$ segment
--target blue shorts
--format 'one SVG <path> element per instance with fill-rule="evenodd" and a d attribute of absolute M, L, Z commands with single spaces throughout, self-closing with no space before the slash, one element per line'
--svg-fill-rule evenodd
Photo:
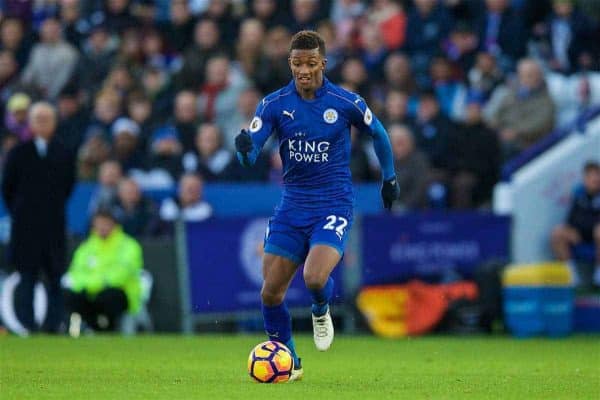
<path fill-rule="evenodd" d="M 289 210 L 285 211 L 278 211 L 269 221 L 268 227 L 265 235 L 264 252 L 285 257 L 298 264 L 303 263 L 311 247 L 318 244 L 325 245 L 335 248 L 342 257 L 352 221 L 352 209 L 342 209 L 340 210 L 329 210 L 320 214 Z"/>

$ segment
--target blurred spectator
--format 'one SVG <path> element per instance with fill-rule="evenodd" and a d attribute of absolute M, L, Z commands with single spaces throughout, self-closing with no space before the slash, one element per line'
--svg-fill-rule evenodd
<path fill-rule="evenodd" d="M 453 120 L 459 120 L 463 118 L 467 91 L 465 87 L 460 80 L 455 77 L 449 60 L 444 57 L 434 57 L 430 65 L 430 71 L 431 83 L 437 96 L 442 112 L 447 116 Z"/>
<path fill-rule="evenodd" d="M 101 90 L 96 96 L 90 121 L 85 133 L 87 137 L 93 134 L 101 134 L 105 140 L 110 141 L 111 135 L 111 128 L 113 124 L 120 115 L 121 100 L 117 93 L 112 90 Z"/>
<path fill-rule="evenodd" d="M 475 97 L 469 100 L 466 109 L 465 121 L 457 127 L 455 134 L 450 140 L 449 152 L 452 156 L 450 164 L 451 180 L 450 186 L 451 190 L 450 203 L 452 208 L 465 209 L 474 208 L 490 201 L 493 188 L 498 179 L 500 163 L 500 149 L 496 133 L 487 128 L 482 121 L 480 100 Z"/>
<path fill-rule="evenodd" d="M 586 162 L 583 172 L 583 185 L 575 191 L 565 223 L 554 228 L 551 235 L 551 243 L 554 254 L 560 261 L 567 262 L 576 285 L 581 284 L 575 261 L 572 257 L 572 246 L 584 243 L 595 244 L 596 252 L 596 266 L 593 281 L 595 285 L 600 286 L 600 164 L 594 161 Z"/>
<path fill-rule="evenodd" d="M 153 134 L 150 141 L 150 153 L 146 169 L 153 170 L 159 169 L 168 172 L 175 183 L 183 170 L 181 159 L 182 151 L 182 146 L 179 139 L 177 131 L 173 126 L 167 125 L 156 130 Z"/>
<path fill-rule="evenodd" d="M 170 3 L 170 19 L 165 30 L 169 45 L 177 52 L 182 52 L 191 45 L 195 24 L 195 20 L 190 11 L 187 0 L 172 0 Z"/>
<path fill-rule="evenodd" d="M 108 0 L 105 2 L 104 19 L 110 32 L 121 34 L 122 33 L 129 28 L 135 27 L 137 24 L 136 18 L 131 14 L 130 5 L 130 0 Z"/>
<path fill-rule="evenodd" d="M 135 83 L 133 75 L 130 69 L 124 64 L 117 63 L 113 66 L 105 80 L 102 89 L 111 91 L 119 96 L 120 104 L 123 105 L 127 96 L 134 88 Z"/>
<path fill-rule="evenodd" d="M 280 26 L 290 26 L 291 22 L 289 17 L 282 12 L 279 12 L 277 2 L 274 0 L 251 0 L 252 5 L 251 8 L 251 15 L 261 21 L 266 28 L 266 29 L 270 30 L 275 27 Z"/>
<path fill-rule="evenodd" d="M 142 249 L 138 242 L 124 232 L 110 211 L 100 210 L 93 217 L 93 227 L 90 235 L 75 251 L 72 262 L 63 280 L 65 291 L 65 301 L 70 322 L 69 333 L 77 337 L 81 329 L 81 322 L 85 322 L 90 329 L 113 331 L 117 329 L 121 316 L 127 311 L 135 315 L 141 305 L 141 272 L 143 265 Z"/>
<path fill-rule="evenodd" d="M 195 144 L 194 144 L 196 132 L 196 125 L 199 120 L 196 95 L 192 92 L 187 90 L 179 92 L 175 98 L 174 113 L 174 125 L 178 133 L 183 146 L 184 151 L 188 151 L 194 148 Z"/>
<path fill-rule="evenodd" d="M 75 70 L 78 59 L 78 52 L 74 47 L 62 39 L 61 26 L 57 19 L 50 18 L 43 22 L 40 34 L 41 42 L 36 44 L 32 49 L 29 59 L 22 76 L 22 80 L 26 83 L 34 85 L 42 90 L 44 94 L 50 98 L 55 98 L 70 78 Z"/>
<path fill-rule="evenodd" d="M 112 125 L 113 147 L 113 156 L 121 165 L 124 171 L 128 171 L 132 169 L 143 169 L 144 165 L 144 153 L 139 144 L 139 140 L 140 130 L 138 125 L 132 119 L 121 117 Z"/>
<path fill-rule="evenodd" d="M 61 91 L 58 97 L 57 104 L 59 123 L 58 134 L 60 139 L 69 151 L 75 154 L 83 142 L 85 130 L 89 119 L 89 115 L 82 103 L 81 94 L 76 86 L 69 85 Z"/>
<path fill-rule="evenodd" d="M 194 42 L 191 46 L 187 48 L 183 56 L 183 66 L 176 79 L 176 86 L 181 89 L 199 90 L 201 86 L 205 81 L 206 65 L 210 58 L 224 50 L 221 44 L 219 31 L 215 22 L 209 19 L 202 19 L 196 24 L 194 32 Z"/>
<path fill-rule="evenodd" d="M 236 45 L 236 57 L 240 64 L 243 71 L 246 76 L 253 77 L 255 73 L 260 59 L 265 36 L 265 29 L 261 22 L 257 19 L 252 19 L 251 18 L 243 21 L 240 28 L 240 35 Z"/>
<path fill-rule="evenodd" d="M 388 51 L 396 50 L 404 44 L 406 38 L 407 18 L 402 7 L 397 1 L 389 0 L 375 0 L 369 14 L 369 18 L 370 22 L 374 23 L 374 27 L 378 30 L 385 46 Z"/>
<path fill-rule="evenodd" d="M 117 196 L 118 186 L 123 177 L 121 165 L 116 160 L 108 160 L 100 164 L 98 175 L 98 184 L 90 199 L 89 208 L 91 216 L 98 210 L 110 207 L 116 200 Z"/>
<path fill-rule="evenodd" d="M 392 124 L 405 123 L 407 122 L 407 118 L 409 97 L 407 93 L 396 89 L 388 91 L 385 101 L 384 111 L 381 119 L 386 127 Z"/>
<path fill-rule="evenodd" d="M 423 73 L 432 57 L 439 51 L 442 40 L 447 37 L 453 24 L 452 17 L 444 7 L 435 0 L 414 0 L 414 7 L 408 14 L 406 42 L 405 47 L 411 56 L 417 73 Z"/>
<path fill-rule="evenodd" d="M 451 138 L 454 134 L 454 127 L 451 121 L 441 113 L 439 104 L 435 93 L 429 91 L 425 91 L 420 95 L 416 118 L 413 123 L 413 130 L 415 138 L 416 147 L 426 155 L 434 171 L 434 180 L 444 180 L 446 176 L 450 155 L 448 151 L 448 145 Z"/>
<path fill-rule="evenodd" d="M 361 30 L 362 45 L 361 59 L 368 73 L 369 79 L 374 81 L 375 80 L 382 75 L 384 61 L 387 55 L 388 50 L 385 46 L 385 44 L 382 40 L 381 33 L 375 25 L 365 25 Z"/>
<path fill-rule="evenodd" d="M 401 53 L 392 53 L 387 58 L 384 65 L 384 70 L 385 86 L 390 89 L 395 89 L 406 92 L 410 95 L 415 94 L 417 87 L 410 60 L 407 56 Z"/>
<path fill-rule="evenodd" d="M 17 136 L 11 133 L 7 133 L 0 135 L 0 177 L 3 172 L 3 168 L 9 153 L 19 142 L 19 140 Z"/>
<path fill-rule="evenodd" d="M 221 132 L 222 132 L 223 148 L 231 152 L 235 152 L 235 147 L 234 138 L 239 134 L 241 129 L 247 127 L 252 119 L 256 109 L 260 100 L 260 94 L 254 87 L 249 87 L 240 93 L 237 102 L 237 106 L 233 112 L 228 118 L 217 121 Z"/>
<path fill-rule="evenodd" d="M 88 23 L 81 14 L 81 8 L 78 0 L 60 0 L 59 16 L 63 27 L 64 34 L 66 41 L 73 45 L 74 47 L 79 48 L 82 41 L 89 29 Z"/>
<path fill-rule="evenodd" d="M 449 35 L 448 39 L 444 42 L 443 46 L 446 57 L 459 67 L 459 71 L 464 74 L 471 69 L 475 62 L 478 46 L 479 44 L 477 35 L 469 25 L 464 22 L 459 22 L 452 30 Z"/>
<path fill-rule="evenodd" d="M 111 209 L 122 227 L 125 233 L 134 237 L 139 237 L 152 235 L 156 233 L 158 226 L 158 213 L 152 202 L 148 198 L 144 197 L 139 186 L 134 179 L 126 178 L 119 181 L 117 198 Z"/>
<path fill-rule="evenodd" d="M 142 92 L 137 91 L 130 94 L 127 99 L 127 114 L 130 119 L 137 123 L 140 128 L 140 146 L 145 150 L 148 142 L 158 120 L 157 116 L 153 115 L 152 108 L 152 103 L 149 98 L 145 96 Z"/>
<path fill-rule="evenodd" d="M 29 112 L 29 123 L 34 139 L 20 144 L 12 149 L 4 166 L 2 181 L 2 195 L 12 221 L 11 228 L 10 256 L 12 263 L 20 274 L 20 290 L 22 294 L 16 299 L 15 310 L 24 328 L 31 332 L 38 331 L 34 318 L 33 302 L 34 286 L 41 273 L 45 277 L 48 305 L 47 315 L 42 328 L 45 332 L 56 333 L 60 332 L 63 312 L 63 303 L 60 280 L 65 268 L 66 238 L 65 206 L 75 183 L 73 160 L 71 156 L 55 138 L 57 123 L 56 111 L 49 103 L 39 102 L 32 105 Z"/>
<path fill-rule="evenodd" d="M 8 131 L 16 135 L 20 141 L 25 141 L 31 138 L 32 134 L 29 124 L 28 117 L 28 112 L 31 102 L 30 97 L 24 93 L 19 92 L 12 95 L 9 99 L 6 107 L 6 111 L 4 119 L 4 123 Z"/>
<path fill-rule="evenodd" d="M 350 91 L 357 93 L 359 93 L 368 100 L 369 91 L 368 88 L 368 78 L 367 71 L 361 59 L 353 57 L 350 57 L 343 62 L 341 72 L 341 81 L 340 85 Z"/>
<path fill-rule="evenodd" d="M 212 123 L 203 123 L 198 128 L 196 136 L 196 147 L 194 151 L 186 153 L 183 159 L 183 163 L 186 171 L 191 172 L 199 172 L 207 181 L 220 180 L 225 169 L 230 163 L 233 157 L 231 152 L 226 150 L 222 146 L 222 136 L 218 126 Z"/>
<path fill-rule="evenodd" d="M 389 127 L 389 132 L 394 158 L 394 163 L 397 181 L 400 188 L 401 188 L 398 203 L 395 204 L 394 209 L 421 209 L 426 207 L 427 203 L 427 188 L 429 181 L 429 164 L 425 155 L 415 148 L 413 134 L 407 126 L 398 124 L 394 124 Z"/>
<path fill-rule="evenodd" d="M 534 28 L 534 35 L 537 40 L 537 55 L 554 71 L 566 73 L 572 72 L 580 68 L 588 69 L 592 68 L 593 58 L 592 48 L 595 28 L 591 20 L 577 9 L 574 0 L 552 0 L 553 12 L 545 20 Z"/>
<path fill-rule="evenodd" d="M 367 8 L 365 4 L 362 0 L 334 0 L 332 3 L 330 15 L 331 15 L 331 20 L 337 29 L 337 33 L 342 43 L 345 43 L 356 28 L 357 22 L 361 16 L 363 16 Z M 380 15 L 374 15 L 374 19 L 379 20 Z M 327 40 L 326 43 L 330 43 Z"/>
<path fill-rule="evenodd" d="M 212 207 L 203 198 L 203 191 L 204 181 L 199 175 L 188 173 L 180 177 L 177 198 L 168 198 L 163 201 L 161 205 L 159 214 L 161 219 L 166 222 L 173 222 L 179 219 L 186 221 L 201 221 L 209 218 L 212 214 Z"/>
<path fill-rule="evenodd" d="M 25 66 L 29 57 L 29 53 L 31 48 L 31 44 L 27 37 L 24 30 L 23 23 L 20 19 L 8 17 L 0 21 L 0 49 L 12 52 L 17 62 L 17 68 L 20 72 Z"/>
<path fill-rule="evenodd" d="M 207 18 L 216 22 L 220 33 L 221 40 L 223 43 L 230 44 L 234 43 L 238 37 L 239 21 L 233 11 L 232 0 L 208 0 L 208 6 L 202 14 L 202 18 Z"/>
<path fill-rule="evenodd" d="M 79 180 L 86 181 L 95 181 L 99 173 L 100 165 L 109 158 L 111 151 L 110 146 L 100 131 L 89 135 L 88 135 L 77 153 L 77 175 Z"/>
<path fill-rule="evenodd" d="M 484 101 L 487 101 L 496 87 L 501 84 L 504 78 L 502 70 L 497 66 L 496 59 L 491 53 L 482 52 L 477 54 L 475 65 L 468 72 L 467 78 L 469 87 L 469 91 L 477 95 L 481 96 Z"/>
<path fill-rule="evenodd" d="M 480 38 L 480 50 L 493 54 L 501 60 L 501 65 L 505 70 L 511 68 L 517 60 L 525 55 L 527 40 L 527 33 L 525 29 L 523 18 L 511 7 L 509 0 L 485 0 L 485 5 L 482 6 L 475 19 L 475 26 Z"/>
<path fill-rule="evenodd" d="M 254 77 L 256 84 L 262 93 L 270 93 L 289 83 L 291 75 L 288 63 L 289 47 L 291 36 L 288 30 L 282 26 L 278 26 L 268 31 L 265 39 L 263 56 L 260 61 Z M 273 1 L 271 0 L 254 0 L 258 2 L 265 1 Z"/>
<path fill-rule="evenodd" d="M 529 59 L 519 61 L 518 70 L 518 81 L 516 85 L 510 88 L 501 101 L 498 108 L 493 113 L 488 121 L 493 128 L 498 129 L 505 159 L 513 156 L 534 143 L 549 133 L 553 129 L 555 114 L 555 107 L 546 86 L 542 69 L 536 61 Z"/>
<path fill-rule="evenodd" d="M 12 94 L 13 88 L 17 84 L 19 79 L 18 70 L 18 66 L 13 54 L 13 53 L 7 50 L 0 50 L 0 111 L 1 115 L 4 115 L 4 105 L 8 100 L 9 96 Z"/>
<path fill-rule="evenodd" d="M 142 43 L 143 55 L 145 60 L 145 64 L 162 70 L 168 72 L 176 72 L 181 66 L 181 59 L 175 54 L 167 51 L 162 35 L 154 29 L 146 31 L 142 38 Z"/>
<path fill-rule="evenodd" d="M 292 32 L 297 32 L 303 30 L 315 30 L 318 22 L 318 1 L 314 0 L 291 0 L 291 8 L 292 24 L 290 25 Z"/>
<path fill-rule="evenodd" d="M 208 60 L 206 71 L 206 80 L 200 91 L 200 107 L 202 116 L 205 121 L 221 123 L 230 117 L 235 110 L 237 100 L 240 94 L 248 85 L 246 78 L 240 72 L 232 67 L 228 58 L 223 55 L 217 55 Z"/>
<path fill-rule="evenodd" d="M 169 74 L 157 68 L 151 67 L 145 67 L 142 73 L 141 82 L 143 93 L 152 103 L 152 117 L 159 120 L 167 119 L 172 113 L 174 93 L 172 91 L 172 87 Z"/>
<path fill-rule="evenodd" d="M 96 25 L 91 31 L 88 39 L 84 42 L 78 68 L 78 75 L 80 84 L 92 97 L 97 92 L 112 66 L 115 60 L 117 44 L 109 35 L 106 29 L 103 25 Z"/>
<path fill-rule="evenodd" d="M 118 51 L 116 59 L 119 64 L 124 65 L 131 70 L 137 73 L 139 72 L 143 65 L 143 61 L 142 45 L 140 31 L 136 28 L 132 27 L 123 32 L 119 37 L 120 38 Z"/>

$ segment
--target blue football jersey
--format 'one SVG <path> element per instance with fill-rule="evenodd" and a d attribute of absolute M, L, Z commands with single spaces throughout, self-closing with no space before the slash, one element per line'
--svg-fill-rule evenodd
<path fill-rule="evenodd" d="M 353 206 L 353 189 L 350 168 L 351 139 L 350 130 L 352 124 L 363 132 L 374 134 L 375 117 L 363 99 L 358 95 L 333 84 L 325 78 L 323 84 L 317 91 L 313 100 L 302 99 L 296 88 L 293 80 L 285 87 L 266 96 L 259 104 L 249 127 L 249 132 L 256 148 L 261 149 L 271 134 L 275 134 L 279 144 L 279 153 L 282 159 L 284 188 L 280 210 L 289 208 L 311 210 Z"/>

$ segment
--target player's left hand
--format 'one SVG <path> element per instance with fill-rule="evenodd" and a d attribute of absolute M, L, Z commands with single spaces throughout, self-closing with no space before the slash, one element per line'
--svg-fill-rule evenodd
<path fill-rule="evenodd" d="M 398 198 L 399 192 L 398 183 L 397 185 L 396 177 L 386 180 L 384 180 L 382 185 L 381 194 L 383 201 L 384 206 L 387 210 L 391 210 L 392 205 L 394 201 Z"/>

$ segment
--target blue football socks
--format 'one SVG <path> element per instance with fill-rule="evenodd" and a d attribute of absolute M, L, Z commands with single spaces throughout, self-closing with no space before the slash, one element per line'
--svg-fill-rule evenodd
<path fill-rule="evenodd" d="M 317 317 L 324 315 L 328 310 L 330 301 L 333 295 L 334 283 L 333 279 L 329 277 L 327 282 L 323 288 L 314 290 L 310 290 L 312 301 L 312 314 Z"/>
<path fill-rule="evenodd" d="M 269 306 L 263 305 L 262 310 L 265 330 L 270 340 L 280 342 L 286 345 L 292 353 L 294 360 L 294 365 L 299 365 L 299 361 L 296 352 L 291 330 L 291 317 L 286 305 L 283 303 L 276 306 Z"/>

